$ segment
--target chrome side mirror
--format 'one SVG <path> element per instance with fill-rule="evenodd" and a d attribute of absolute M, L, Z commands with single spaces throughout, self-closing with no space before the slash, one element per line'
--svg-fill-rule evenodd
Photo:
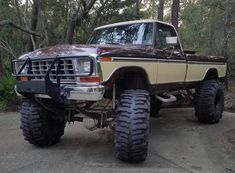
<path fill-rule="evenodd" d="M 166 44 L 170 46 L 174 46 L 178 44 L 178 37 L 166 37 Z"/>

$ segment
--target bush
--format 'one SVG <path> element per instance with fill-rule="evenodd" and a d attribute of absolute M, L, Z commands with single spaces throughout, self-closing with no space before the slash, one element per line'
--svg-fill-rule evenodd
<path fill-rule="evenodd" d="M 14 108 L 19 104 L 19 100 L 16 94 L 14 89 L 15 85 L 15 78 L 10 75 L 3 76 L 5 77 L 0 78 L 0 110 L 8 110 Z"/>

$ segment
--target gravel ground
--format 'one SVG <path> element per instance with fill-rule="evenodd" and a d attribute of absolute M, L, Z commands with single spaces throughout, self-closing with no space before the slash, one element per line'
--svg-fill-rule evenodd
<path fill-rule="evenodd" d="M 134 164 L 124 163 L 116 159 L 113 152 L 113 135 L 112 131 L 107 129 L 91 132 L 83 128 L 81 123 L 72 124 L 67 126 L 65 134 L 62 138 L 60 143 L 54 146 L 47 148 L 38 148 L 25 142 L 19 128 L 19 114 L 14 112 L 10 113 L 0 113 L 0 173 L 12 173 L 53 172 L 57 173 L 72 172 L 86 173 L 91 172 L 111 173 L 115 172 L 122 173 L 133 172 L 156 173 L 154 172 L 165 173 L 197 172 L 226 173 L 235 173 L 235 114 L 224 112 L 224 118 L 219 124 L 213 125 L 206 125 L 198 123 L 194 115 L 193 109 L 166 109 L 159 112 L 163 117 L 151 119 L 150 139 L 149 148 L 149 154 L 147 159 L 144 163 Z"/>

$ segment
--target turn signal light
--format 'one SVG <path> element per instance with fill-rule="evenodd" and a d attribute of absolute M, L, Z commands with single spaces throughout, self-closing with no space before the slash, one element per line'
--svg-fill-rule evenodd
<path fill-rule="evenodd" d="M 111 62 L 113 60 L 112 57 L 101 57 L 98 59 L 102 62 Z"/>
<path fill-rule="evenodd" d="M 28 81 L 28 77 L 20 77 L 20 81 Z"/>
<path fill-rule="evenodd" d="M 101 81 L 101 77 L 80 77 L 80 82 L 87 82 L 90 83 L 88 82 L 100 83 Z"/>

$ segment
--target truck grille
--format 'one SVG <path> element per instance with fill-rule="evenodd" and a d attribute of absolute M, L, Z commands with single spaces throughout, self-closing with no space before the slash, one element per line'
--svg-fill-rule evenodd
<path fill-rule="evenodd" d="M 49 69 L 53 61 L 53 60 L 36 60 L 32 61 L 32 73 L 36 75 L 41 74 L 46 74 L 46 73 Z M 74 72 L 74 68 L 72 59 L 63 59 L 65 60 L 61 60 L 61 65 L 60 74 L 64 75 L 68 75 L 75 74 Z M 55 66 L 51 69 L 50 78 L 53 81 L 57 80 L 56 79 L 56 74 L 57 64 L 55 64 Z M 74 77 L 61 77 L 61 82 L 75 82 L 76 80 L 76 78 Z M 31 79 L 33 80 L 42 80 L 45 78 L 41 76 L 36 76 Z"/>

